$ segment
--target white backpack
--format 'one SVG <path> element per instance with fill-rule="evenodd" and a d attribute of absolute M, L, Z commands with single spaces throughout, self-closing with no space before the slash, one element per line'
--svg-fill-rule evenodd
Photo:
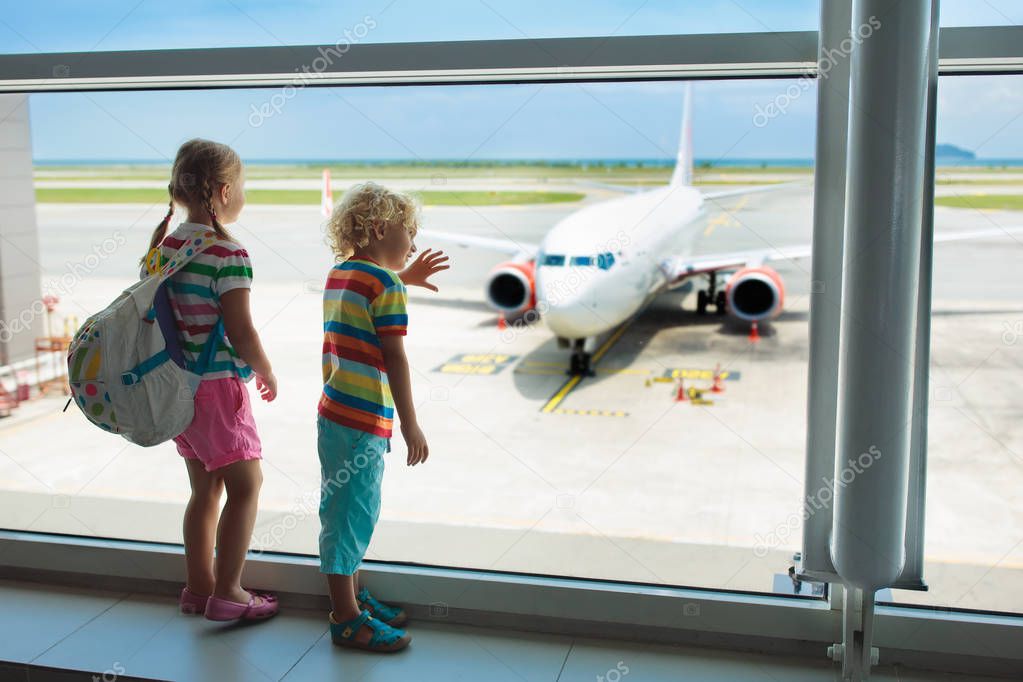
<path fill-rule="evenodd" d="M 88 318 L 75 335 L 68 350 L 68 377 L 73 401 L 93 424 L 141 446 L 153 446 L 177 436 L 188 427 L 194 417 L 194 394 L 224 334 L 222 317 L 215 325 L 197 362 L 187 362 L 183 357 L 178 331 L 167 296 L 167 280 L 205 249 L 217 241 L 216 233 L 209 230 L 197 235 L 174 254 L 161 270 L 156 267 L 159 262 L 159 250 L 151 251 L 146 261 L 150 275 L 128 288 L 104 310 Z"/>

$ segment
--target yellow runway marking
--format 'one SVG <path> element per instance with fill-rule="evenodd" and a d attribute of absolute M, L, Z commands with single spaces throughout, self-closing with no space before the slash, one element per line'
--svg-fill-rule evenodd
<path fill-rule="evenodd" d="M 525 367 L 527 368 L 518 368 L 514 370 L 514 374 L 520 374 L 538 376 L 560 376 L 565 374 L 565 370 L 554 369 L 534 368 L 536 369 Z"/>
<path fill-rule="evenodd" d="M 591 359 L 591 364 L 595 365 L 610 349 L 613 344 L 621 337 L 634 320 L 636 318 L 632 318 L 624 323 L 622 325 L 612 336 L 608 338 L 605 342 L 594 354 Z"/>
<path fill-rule="evenodd" d="M 634 368 L 594 368 L 596 373 L 602 375 L 619 375 L 649 377 L 648 381 L 659 383 L 672 383 L 679 379 L 701 380 L 712 381 L 714 376 L 714 369 L 669 368 L 664 370 L 662 376 L 652 376 L 657 370 Z M 513 372 L 517 374 L 540 376 L 556 376 L 565 374 L 564 363 L 546 363 L 542 362 L 532 363 L 527 361 L 520 364 Z M 734 381 L 740 378 L 740 372 L 721 371 L 720 376 L 722 380 Z"/>
<path fill-rule="evenodd" d="M 515 355 L 470 353 L 456 355 L 432 371 L 443 373 L 469 375 L 489 375 L 498 373 L 516 359 Z"/>
<path fill-rule="evenodd" d="M 558 408 L 552 412 L 555 414 L 586 416 L 622 417 L 628 417 L 628 412 L 617 410 L 610 410 L 592 409 L 586 410 L 580 409 Z"/>
<path fill-rule="evenodd" d="M 565 362 L 523 361 L 515 371 L 514 373 L 536 375 L 555 375 L 564 373 Z M 625 375 L 637 375 L 644 376 L 652 374 L 652 370 L 648 369 L 624 368 L 596 368 L 594 371 L 599 374 L 614 375 L 618 374 Z"/>
<path fill-rule="evenodd" d="M 677 379 L 713 380 L 714 376 L 714 369 L 680 368 L 669 368 L 664 371 L 662 378 L 666 380 Z M 735 381 L 740 379 L 740 372 L 730 372 L 725 370 L 720 372 L 720 378 L 723 380 L 730 380 Z"/>
<path fill-rule="evenodd" d="M 651 370 L 647 369 L 617 368 L 611 368 L 603 369 L 599 368 L 595 371 L 600 374 L 625 375 L 636 375 L 643 376 L 651 374 Z"/>
<path fill-rule="evenodd" d="M 704 231 L 703 236 L 710 236 L 717 227 L 722 226 L 738 226 L 739 222 L 733 215 L 742 209 L 749 200 L 749 195 L 743 197 L 737 205 L 730 211 L 723 211 L 708 221 L 708 223 Z"/>
<path fill-rule="evenodd" d="M 564 384 L 544 406 L 540 412 L 549 414 L 554 411 L 565 398 L 580 382 L 584 378 L 581 376 L 573 376 Z M 607 352 L 611 347 L 624 333 L 631 324 L 635 318 L 633 318 L 623 323 L 601 346 L 593 355 L 591 359 L 591 366 L 596 364 Z"/>
<path fill-rule="evenodd" d="M 570 378 L 555 394 L 541 410 L 544 413 L 552 413 L 574 387 L 581 381 L 583 377 L 578 375 Z"/>

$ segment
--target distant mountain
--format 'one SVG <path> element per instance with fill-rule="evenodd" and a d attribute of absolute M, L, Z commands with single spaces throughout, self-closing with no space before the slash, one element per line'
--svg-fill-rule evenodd
<path fill-rule="evenodd" d="M 964 149 L 951 144 L 937 144 L 935 148 L 935 154 L 937 158 L 952 159 L 976 159 L 975 153 L 969 150 Z"/>

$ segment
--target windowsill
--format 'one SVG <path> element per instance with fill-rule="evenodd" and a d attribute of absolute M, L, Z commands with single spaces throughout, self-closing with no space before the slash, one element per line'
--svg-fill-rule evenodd
<path fill-rule="evenodd" d="M 600 639 L 415 620 L 409 627 L 414 642 L 407 652 L 382 658 L 349 651 L 330 643 L 325 612 L 288 606 L 270 623 L 245 628 L 178 614 L 173 597 L 50 586 L 0 579 L 0 598 L 6 607 L 0 615 L 0 626 L 8 634 L 0 643 L 0 679 L 95 679 L 140 680 L 341 679 L 414 679 L 426 682 L 460 679 L 570 681 L 624 678 L 633 671 L 648 682 L 678 680 L 680 670 L 707 682 L 723 682 L 739 679 L 814 680 L 833 678 L 838 666 L 821 656 L 814 659 L 620 641 L 619 632 L 609 631 Z M 884 664 L 872 671 L 871 679 L 888 682 L 910 678 L 919 682 L 979 682 L 996 678 L 911 671 Z"/>
<path fill-rule="evenodd" d="M 363 569 L 364 580 L 376 590 L 405 605 L 411 616 L 423 620 L 597 637 L 613 631 L 616 637 L 669 644 L 686 644 L 822 658 L 827 646 L 841 639 L 841 613 L 818 600 L 652 586 L 372 562 Z M 0 531 L 1 577 L 101 588 L 172 594 L 180 589 L 183 571 L 181 546 Z M 881 650 L 882 663 L 962 672 L 1006 674 L 1023 666 L 1023 653 L 1017 645 L 1023 632 L 1023 618 L 898 607 L 878 607 L 875 643 Z M 256 587 L 279 591 L 286 606 L 326 609 L 325 585 L 314 557 L 265 554 L 248 559 L 245 582 Z"/>

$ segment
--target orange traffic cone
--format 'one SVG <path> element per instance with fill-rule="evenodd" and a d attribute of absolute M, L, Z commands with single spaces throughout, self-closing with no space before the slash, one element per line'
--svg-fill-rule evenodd
<path fill-rule="evenodd" d="M 687 401 L 686 391 L 684 387 L 684 382 L 681 378 L 679 381 L 675 399 L 677 403 L 678 402 L 683 402 Z"/>
<path fill-rule="evenodd" d="M 760 339 L 760 335 L 758 329 L 758 324 L 755 320 L 753 323 L 752 321 L 750 332 L 748 338 L 749 342 L 758 342 Z"/>
<path fill-rule="evenodd" d="M 720 363 L 715 368 L 713 375 L 713 382 L 711 392 L 716 393 L 723 393 L 725 390 L 720 370 Z"/>
<path fill-rule="evenodd" d="M 507 325 L 504 313 L 500 313 L 497 326 L 499 331 L 504 331 L 507 327 Z"/>

